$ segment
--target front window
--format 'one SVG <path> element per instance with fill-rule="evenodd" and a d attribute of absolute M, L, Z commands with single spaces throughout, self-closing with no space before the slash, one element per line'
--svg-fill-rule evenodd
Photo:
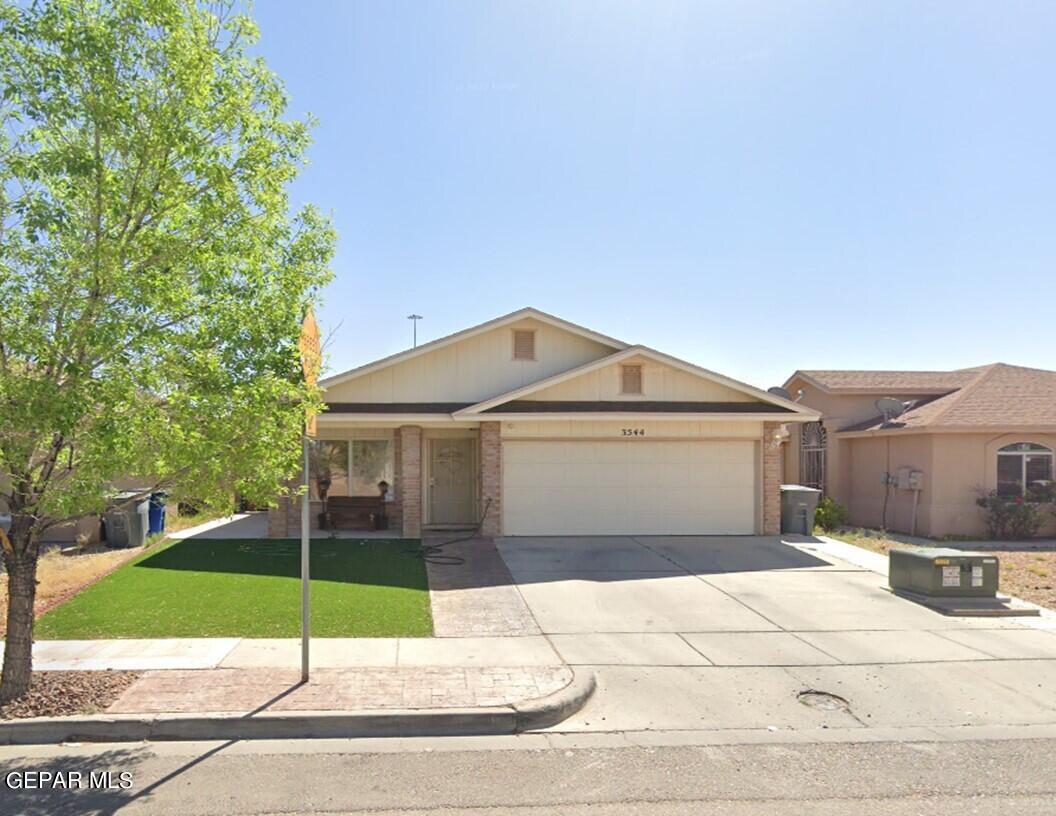
<path fill-rule="evenodd" d="M 1000 496 L 1021 496 L 1025 497 L 1046 493 L 1052 484 L 1054 452 L 1045 446 L 1036 443 L 1022 442 L 1003 447 L 998 451 L 997 462 L 997 491 Z"/>
<path fill-rule="evenodd" d="M 393 482 L 393 462 L 390 442 L 386 439 L 353 440 L 351 448 L 351 484 L 352 494 L 359 496 L 378 495 L 378 482 L 385 481 L 391 486 Z"/>
<path fill-rule="evenodd" d="M 312 440 L 310 459 L 310 494 L 312 500 L 320 500 L 325 496 L 378 496 L 378 483 L 384 481 L 392 486 L 394 469 L 392 445 L 389 439 L 320 440 Z"/>

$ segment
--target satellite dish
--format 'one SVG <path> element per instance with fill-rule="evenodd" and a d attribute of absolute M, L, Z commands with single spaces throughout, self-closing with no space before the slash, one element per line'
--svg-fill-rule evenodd
<path fill-rule="evenodd" d="M 791 396 L 788 390 L 779 386 L 775 386 L 767 389 L 768 393 L 775 395 L 786 400 L 791 400 Z"/>
<path fill-rule="evenodd" d="M 905 411 L 905 406 L 902 401 L 896 398 L 886 397 L 875 400 L 874 405 L 883 417 L 885 423 L 900 416 Z"/>

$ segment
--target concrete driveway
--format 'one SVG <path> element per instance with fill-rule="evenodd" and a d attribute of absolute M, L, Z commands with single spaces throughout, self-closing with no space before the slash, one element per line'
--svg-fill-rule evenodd
<path fill-rule="evenodd" d="M 889 594 L 884 576 L 822 552 L 817 540 L 756 537 L 635 537 L 510 538 L 499 541 L 499 550 L 541 630 L 570 665 L 593 668 L 598 678 L 598 694 L 582 712 L 559 726 L 559 730 L 588 731 L 731 729 L 926 729 L 972 726 L 1056 725 L 1056 633 L 1024 627 L 1011 619 L 950 618 Z"/>

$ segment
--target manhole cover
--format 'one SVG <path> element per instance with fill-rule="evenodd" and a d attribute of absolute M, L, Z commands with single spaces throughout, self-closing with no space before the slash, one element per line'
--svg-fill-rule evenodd
<path fill-rule="evenodd" d="M 838 695 L 824 691 L 812 689 L 808 689 L 798 693 L 797 697 L 800 703 L 815 708 L 826 711 L 849 710 L 849 704 L 847 700 Z"/>

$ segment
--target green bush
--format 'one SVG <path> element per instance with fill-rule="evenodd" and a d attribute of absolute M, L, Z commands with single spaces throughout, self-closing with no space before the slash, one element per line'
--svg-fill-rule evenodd
<path fill-rule="evenodd" d="M 1044 516 L 1039 503 L 1025 499 L 1021 496 L 1010 497 L 998 495 L 997 491 L 992 490 L 977 498 L 976 503 L 983 509 L 984 519 L 989 537 L 995 539 L 1016 540 L 1034 537 L 1044 522 Z"/>
<path fill-rule="evenodd" d="M 823 497 L 819 502 L 815 515 L 815 527 L 819 527 L 826 533 L 832 532 L 847 523 L 849 515 L 847 509 L 830 497 Z"/>

